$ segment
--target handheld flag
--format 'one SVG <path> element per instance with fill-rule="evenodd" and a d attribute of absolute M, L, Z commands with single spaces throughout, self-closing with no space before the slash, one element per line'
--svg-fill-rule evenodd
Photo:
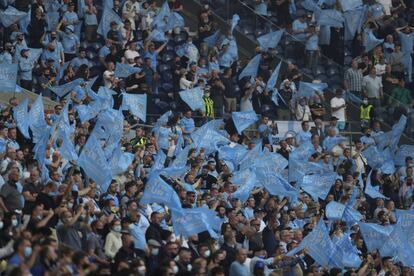
<path fill-rule="evenodd" d="M 280 41 L 285 30 L 283 29 L 280 30 L 268 33 L 257 38 L 257 39 L 262 50 L 266 51 L 270 49 L 271 47 L 272 49 L 276 48 Z"/>
<path fill-rule="evenodd" d="M 147 105 L 147 94 L 131 94 L 123 93 L 122 96 L 123 96 L 122 105 L 120 109 L 123 110 L 129 110 L 132 114 L 140 119 L 145 122 L 146 122 Z"/>
<path fill-rule="evenodd" d="M 269 91 L 271 91 L 276 85 L 280 71 L 281 66 L 282 62 L 281 60 L 278 65 L 275 68 L 267 83 L 266 88 Z"/>
<path fill-rule="evenodd" d="M 257 75 L 259 66 L 261 59 L 261 54 L 258 54 L 249 61 L 249 62 L 240 74 L 238 79 L 240 80 L 244 77 L 251 77 L 255 78 Z"/>
<path fill-rule="evenodd" d="M 3 26 L 7 28 L 11 26 L 13 24 L 19 21 L 27 16 L 27 14 L 26 12 L 22 12 L 10 5 L 8 5 L 7 9 L 2 11 L 0 11 L 0 20 Z"/>
<path fill-rule="evenodd" d="M 119 63 L 117 61 L 116 66 L 114 73 L 115 77 L 122 78 L 126 78 L 132 74 L 141 72 L 141 69 L 137 67 L 130 66 L 129 64 L 125 64 Z"/>
<path fill-rule="evenodd" d="M 237 25 L 240 19 L 239 15 L 238 14 L 234 14 L 232 17 L 231 24 L 231 28 L 230 33 L 233 34 L 234 29 Z"/>
<path fill-rule="evenodd" d="M 16 64 L 1 64 L 0 69 L 0 92 L 8 92 L 10 93 L 15 92 L 16 88 L 17 75 L 18 69 L 18 65 Z"/>
<path fill-rule="evenodd" d="M 181 98 L 193 111 L 200 110 L 204 111 L 203 91 L 202 91 L 200 87 L 196 87 L 191 89 L 180 91 L 179 94 Z"/>
<path fill-rule="evenodd" d="M 25 98 L 20 104 L 13 108 L 13 115 L 16 121 L 17 125 L 18 128 L 23 135 L 28 139 L 30 139 L 29 130 L 29 117 L 28 108 L 29 98 Z"/>
<path fill-rule="evenodd" d="M 232 112 L 232 118 L 235 126 L 239 134 L 248 127 L 253 124 L 259 119 L 256 113 L 252 110 L 253 111 L 250 111 Z"/>
<path fill-rule="evenodd" d="M 106 38 L 108 33 L 111 28 L 110 27 L 111 22 L 115 22 L 117 23 L 119 28 L 123 26 L 123 23 L 121 18 L 115 12 L 112 8 L 106 7 L 105 7 L 102 14 L 102 17 L 97 30 L 97 33 Z"/>
<path fill-rule="evenodd" d="M 316 201 L 317 201 L 319 197 L 320 199 L 325 200 L 328 194 L 330 189 L 335 182 L 336 178 L 337 178 L 337 174 L 333 172 L 333 173 L 316 174 L 310 175 L 305 175 L 302 182 L 301 187 L 304 191 L 311 195 L 312 198 Z"/>
<path fill-rule="evenodd" d="M 364 33 L 363 40 L 363 44 L 365 48 L 365 52 L 369 52 L 370 51 L 380 44 L 384 43 L 384 39 L 377 39 L 371 29 L 365 29 L 363 35 Z"/>

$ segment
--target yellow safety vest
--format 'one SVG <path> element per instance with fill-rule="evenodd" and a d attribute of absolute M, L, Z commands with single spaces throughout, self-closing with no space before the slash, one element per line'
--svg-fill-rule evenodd
<path fill-rule="evenodd" d="M 360 119 L 363 120 L 371 120 L 370 114 L 373 107 L 372 105 L 367 105 L 369 106 L 365 107 L 361 105 L 360 108 Z"/>

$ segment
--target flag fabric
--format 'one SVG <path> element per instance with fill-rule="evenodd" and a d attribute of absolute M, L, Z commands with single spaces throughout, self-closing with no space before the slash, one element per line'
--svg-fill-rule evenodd
<path fill-rule="evenodd" d="M 330 189 L 335 182 L 338 176 L 335 172 L 330 173 L 318 174 L 309 175 L 305 175 L 301 184 L 301 188 L 310 195 L 316 202 L 320 198 L 321 200 L 325 200 L 328 194 Z"/>
<path fill-rule="evenodd" d="M 52 31 L 55 30 L 59 23 L 59 19 L 60 15 L 59 12 L 49 12 L 45 13 L 45 18 L 47 25 L 47 29 L 48 31 Z"/>
<path fill-rule="evenodd" d="M 355 36 L 356 33 L 361 31 L 362 26 L 365 21 L 366 13 L 367 12 L 366 7 L 362 6 L 348 11 L 345 11 L 343 15 L 344 17 L 345 22 L 344 27 L 344 37 L 346 41 L 352 40 Z"/>
<path fill-rule="evenodd" d="M 366 181 L 365 190 L 365 194 L 366 194 L 373 199 L 380 198 L 384 199 L 388 199 L 388 198 L 379 192 L 379 186 L 375 187 L 374 188 L 371 184 L 371 178 L 372 170 L 371 170 L 367 177 Z"/>
<path fill-rule="evenodd" d="M 17 126 L 18 128 L 25 138 L 30 139 L 29 130 L 29 115 L 28 108 L 29 98 L 25 98 L 20 104 L 13 108 L 13 115 L 16 121 Z"/>
<path fill-rule="evenodd" d="M 152 23 L 152 27 L 155 28 L 160 29 L 160 27 L 164 29 L 161 30 L 165 31 L 166 23 L 165 21 L 168 20 L 169 17 L 171 13 L 168 3 L 168 1 L 165 1 L 158 13 L 155 17 Z"/>
<path fill-rule="evenodd" d="M 3 26 L 7 28 L 14 24 L 27 16 L 27 13 L 17 10 L 17 9 L 10 5 L 8 5 L 7 9 L 2 11 L 0 11 L 0 20 Z"/>
<path fill-rule="evenodd" d="M 172 210 L 172 218 L 174 231 L 176 235 L 181 235 L 185 237 L 189 237 L 205 231 L 208 231 L 210 235 L 214 238 L 218 238 L 217 234 L 214 231 L 210 222 L 209 216 L 211 216 L 211 213 L 207 213 L 203 208 L 194 208 L 190 209 L 183 209 L 180 211 Z M 205 210 L 209 211 L 208 209 Z"/>
<path fill-rule="evenodd" d="M 272 49 L 276 48 L 280 41 L 285 30 L 283 29 L 268 33 L 257 38 L 257 42 L 258 41 L 260 46 L 263 51 L 266 51 L 272 48 Z"/>
<path fill-rule="evenodd" d="M 255 78 L 257 75 L 259 66 L 261 59 L 261 54 L 259 54 L 257 55 L 251 59 L 244 69 L 243 69 L 238 78 L 240 80 L 244 77 L 251 77 Z"/>
<path fill-rule="evenodd" d="M 156 155 L 155 154 L 154 160 L 154 164 L 151 169 L 153 171 L 161 170 L 165 167 L 164 165 L 167 157 L 165 153 L 161 150 L 160 149 Z"/>
<path fill-rule="evenodd" d="M 232 16 L 231 25 L 230 33 L 233 34 L 234 29 L 237 25 L 240 19 L 239 15 L 237 14 L 235 14 Z"/>
<path fill-rule="evenodd" d="M 239 134 L 242 134 L 242 131 L 249 127 L 251 125 L 258 121 L 258 115 L 254 112 L 256 111 L 250 110 L 252 111 L 247 111 L 233 112 L 232 114 L 232 118 L 235 126 Z"/>
<path fill-rule="evenodd" d="M 163 180 L 161 178 L 159 175 L 152 175 L 149 179 L 147 183 L 142 197 L 139 204 L 149 204 L 154 203 L 163 204 L 167 206 L 174 211 L 181 212 L 182 209 L 180 200 L 177 194 L 174 189 Z"/>
<path fill-rule="evenodd" d="M 18 69 L 18 65 L 16 64 L 1 64 L 0 69 L 0 93 L 3 92 L 8 92 L 10 93 L 15 92 L 16 88 L 17 75 Z"/>
<path fill-rule="evenodd" d="M 288 183 L 280 174 L 272 172 L 273 173 L 268 173 L 264 174 L 261 170 L 257 171 L 258 180 L 258 184 L 261 184 L 271 195 L 275 195 L 289 198 L 290 201 L 295 201 L 299 195 L 299 191 Z"/>
<path fill-rule="evenodd" d="M 360 222 L 359 224 L 360 230 L 367 248 L 370 252 L 383 247 L 384 241 L 386 241 L 390 235 L 393 229 L 391 226 L 383 226 L 373 223 L 364 223 Z"/>
<path fill-rule="evenodd" d="M 129 110 L 132 114 L 140 119 L 145 122 L 146 122 L 147 105 L 147 94 L 132 94 L 122 93 L 123 98 L 122 99 L 122 105 L 120 109 L 123 110 Z"/>
<path fill-rule="evenodd" d="M 325 212 L 327 218 L 333 220 L 341 220 L 345 211 L 346 206 L 342 204 L 335 201 L 331 201 L 326 207 Z"/>
<path fill-rule="evenodd" d="M 31 62 L 36 62 L 39 58 L 41 55 L 43 51 L 43 49 L 29 48 L 28 56 L 28 60 L 33 61 Z"/>
<path fill-rule="evenodd" d="M 83 148 L 79 157 L 77 163 L 83 170 L 87 176 L 91 178 L 97 183 L 100 188 L 101 192 L 106 192 L 112 179 L 111 167 L 106 157 L 98 139 L 93 135 L 88 138 L 87 142 Z"/>
<path fill-rule="evenodd" d="M 141 69 L 137 67 L 134 67 L 128 64 L 118 63 L 117 61 L 114 73 L 115 77 L 122 78 L 126 78 L 132 74 L 138 73 L 141 72 Z"/>
<path fill-rule="evenodd" d="M 345 138 L 347 137 L 339 136 L 340 135 L 332 137 L 329 136 L 324 139 L 323 144 L 323 148 L 328 151 L 332 151 L 335 146 L 342 143 L 347 141 L 349 139 Z"/>
<path fill-rule="evenodd" d="M 332 265 L 337 267 L 344 268 L 350 268 L 348 267 L 356 268 L 360 267 L 362 261 L 359 257 L 357 248 L 351 243 L 350 233 L 344 233 L 342 237 L 333 241 L 334 246 L 334 250 L 331 254 Z"/>
<path fill-rule="evenodd" d="M 105 7 L 102 14 L 101 20 L 98 26 L 97 33 L 104 37 L 106 39 L 108 33 L 111 28 L 110 25 L 113 21 L 117 23 L 118 24 L 118 28 L 121 28 L 123 25 L 122 19 L 119 16 L 112 8 L 106 7 Z"/>
<path fill-rule="evenodd" d="M 81 122 L 82 123 L 84 123 L 88 121 L 93 118 L 94 118 L 98 115 L 100 111 L 99 104 L 98 102 L 94 102 L 89 105 L 79 105 L 75 106 L 75 110 L 76 110 L 78 115 Z"/>
<path fill-rule="evenodd" d="M 342 13 L 336 10 L 332 9 L 325 9 L 319 11 L 315 13 L 317 22 L 319 26 L 327 26 L 339 28 L 342 28 L 344 23 L 344 18 Z"/>
<path fill-rule="evenodd" d="M 150 34 L 149 36 L 149 40 L 151 40 L 155 42 L 164 42 L 168 41 L 167 37 L 166 37 L 164 32 L 157 29 L 153 29 Z"/>
<path fill-rule="evenodd" d="M 210 127 L 203 130 L 203 134 L 201 139 L 193 140 L 193 143 L 197 146 L 197 150 L 198 149 L 204 148 L 207 155 L 208 154 L 215 152 L 218 145 L 225 145 L 230 143 L 230 141 L 225 137 L 215 130 Z"/>
<path fill-rule="evenodd" d="M 28 123 L 33 135 L 33 142 L 36 143 L 40 140 L 44 132 L 47 127 L 47 124 L 45 120 L 44 107 L 42 97 L 40 94 L 33 103 L 29 112 L 29 118 Z"/>
<path fill-rule="evenodd" d="M 134 154 L 128 152 L 124 152 L 122 151 L 120 146 L 118 146 L 113 153 L 112 157 L 109 162 L 110 162 L 111 170 L 112 175 L 115 176 L 119 174 L 121 174 L 127 171 L 129 166 L 131 165 L 135 158 Z"/>
<path fill-rule="evenodd" d="M 220 159 L 233 162 L 234 165 L 236 166 L 240 163 L 243 158 L 247 153 L 248 152 L 246 148 L 239 144 L 235 144 L 237 145 L 233 147 L 225 145 L 227 146 L 225 146 L 219 147 L 218 151 Z"/>
<path fill-rule="evenodd" d="M 175 12 L 170 13 L 170 14 L 168 18 L 168 22 L 166 28 L 167 31 L 169 31 L 177 27 L 182 28 L 185 26 L 185 20 L 179 13 Z"/>
<path fill-rule="evenodd" d="M 202 40 L 210 47 L 214 47 L 217 43 L 220 36 L 220 30 L 217 30 L 215 33 L 210 36 L 207 37 Z"/>
<path fill-rule="evenodd" d="M 394 150 L 395 148 L 396 150 L 401 137 L 401 136 L 405 129 L 407 124 L 407 118 L 405 115 L 401 115 L 400 119 L 399 119 L 398 123 L 394 124 L 391 131 L 392 135 L 392 136 L 390 147 Z"/>
<path fill-rule="evenodd" d="M 193 111 L 200 110 L 204 112 L 204 108 L 203 93 L 202 89 L 199 87 L 195 87 L 195 88 L 184 90 L 179 92 L 179 94 L 181 98 Z"/>
<path fill-rule="evenodd" d="M 373 30 L 366 28 L 363 33 L 363 45 L 365 48 L 365 52 L 369 52 L 370 51 L 380 44 L 384 43 L 384 39 L 377 39 L 374 34 L 373 31 Z"/>
<path fill-rule="evenodd" d="M 341 8 L 342 6 L 342 11 L 346 12 L 349 11 L 354 11 L 355 9 L 360 7 L 364 5 L 363 4 L 362 0 L 340 0 Z"/>
<path fill-rule="evenodd" d="M 315 92 L 323 92 L 327 87 L 328 89 L 328 84 L 326 83 L 313 83 L 299 81 L 299 87 L 297 95 L 297 97 L 311 97 L 315 95 Z"/>
<path fill-rule="evenodd" d="M 360 105 L 362 103 L 362 99 L 355 95 L 351 92 L 349 91 L 345 91 L 345 92 L 344 96 L 346 101 L 348 102 L 349 101 L 353 102 L 355 104 Z"/>
<path fill-rule="evenodd" d="M 369 166 L 374 169 L 380 168 L 383 164 L 385 161 L 381 151 L 380 152 L 376 146 L 372 145 L 371 145 L 362 152 L 363 157 L 365 157 Z"/>
<path fill-rule="evenodd" d="M 70 161 L 74 161 L 78 160 L 78 156 L 75 150 L 75 147 L 73 143 L 69 138 L 67 135 L 61 135 L 60 138 L 62 139 L 62 143 L 59 149 L 59 151 L 63 158 Z"/>
<path fill-rule="evenodd" d="M 405 164 L 405 158 L 409 156 L 414 157 L 414 145 L 408 145 L 404 144 L 406 145 L 401 145 L 396 153 L 394 160 L 396 166 L 404 166 Z"/>
<path fill-rule="evenodd" d="M 265 3 L 261 3 L 255 6 L 255 12 L 260 15 L 266 16 L 268 15 L 267 8 L 267 4 Z"/>
<path fill-rule="evenodd" d="M 272 73 L 272 74 L 268 80 L 266 87 L 267 90 L 269 91 L 273 90 L 273 89 L 276 85 L 280 71 L 281 66 L 282 62 L 281 60 L 278 65 L 277 65 Z"/>
<path fill-rule="evenodd" d="M 216 120 L 212 120 L 204 124 L 193 132 L 191 135 L 191 138 L 195 144 L 202 141 L 204 133 L 206 129 L 210 129 L 214 130 L 218 132 L 223 125 L 223 120 L 219 119 L 214 119 Z"/>
<path fill-rule="evenodd" d="M 249 177 L 248 177 L 244 183 L 240 185 L 234 193 L 232 193 L 232 198 L 236 198 L 240 200 L 243 204 L 249 197 L 250 193 L 256 184 L 256 174 L 253 172 L 249 171 L 250 173 Z"/>
<path fill-rule="evenodd" d="M 310 11 L 315 12 L 320 10 L 320 8 L 317 4 L 317 3 L 312 0 L 305 0 L 301 2 L 301 6 L 305 9 Z"/>
<path fill-rule="evenodd" d="M 69 93 L 75 89 L 75 88 L 83 83 L 83 80 L 81 79 L 77 79 L 59 86 L 53 86 L 49 87 L 49 89 L 61 98 L 66 96 Z"/>

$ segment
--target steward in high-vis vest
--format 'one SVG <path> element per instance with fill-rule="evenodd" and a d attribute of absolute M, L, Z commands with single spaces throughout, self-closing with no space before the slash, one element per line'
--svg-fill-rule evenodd
<path fill-rule="evenodd" d="M 368 126 L 370 125 L 373 118 L 374 111 L 373 109 L 373 105 L 368 102 L 368 98 L 365 97 L 363 100 L 362 104 L 360 106 L 360 116 L 361 126 L 364 127 Z"/>

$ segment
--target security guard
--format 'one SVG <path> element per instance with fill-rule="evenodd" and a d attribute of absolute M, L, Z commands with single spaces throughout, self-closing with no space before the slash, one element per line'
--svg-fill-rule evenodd
<path fill-rule="evenodd" d="M 370 125 L 373 118 L 374 111 L 373 108 L 372 104 L 369 103 L 367 97 L 364 97 L 364 98 L 361 105 L 360 106 L 360 115 L 361 127 L 366 127 Z"/>
<path fill-rule="evenodd" d="M 204 112 L 203 116 L 204 116 L 206 122 L 212 120 L 210 119 L 214 119 L 214 103 L 211 97 L 210 96 L 210 88 L 207 86 L 204 91 L 203 99 L 204 105 Z"/>

